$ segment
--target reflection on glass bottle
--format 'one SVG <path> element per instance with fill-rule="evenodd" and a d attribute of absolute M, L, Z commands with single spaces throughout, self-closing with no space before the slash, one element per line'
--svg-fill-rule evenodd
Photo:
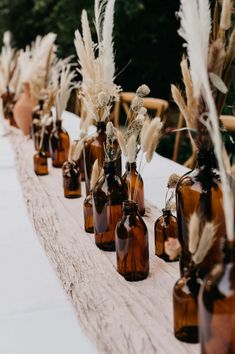
<path fill-rule="evenodd" d="M 61 168 L 63 165 L 68 159 L 69 146 L 70 146 L 68 133 L 62 128 L 62 124 L 61 120 L 56 120 L 56 125 L 52 132 L 50 136 L 50 152 L 52 160 L 52 163 L 53 167 Z"/>
<path fill-rule="evenodd" d="M 197 275 L 196 269 L 190 266 L 189 265 L 189 269 L 184 269 L 184 275 L 176 283 L 173 290 L 173 299 L 174 321 L 174 331 L 175 337 L 181 341 L 189 343 L 198 343 L 198 295 L 200 288 L 201 282 Z"/>
<path fill-rule="evenodd" d="M 83 206 L 84 214 L 84 227 L 86 232 L 89 233 L 94 233 L 94 226 L 93 211 L 92 194 L 92 192 L 90 192 L 88 196 L 85 198 Z"/>
<path fill-rule="evenodd" d="M 79 170 L 75 162 L 70 162 L 68 161 L 63 164 L 62 173 L 63 171 L 63 177 L 64 195 L 66 198 L 70 198 L 72 199 L 81 197 L 81 183 Z"/>
<path fill-rule="evenodd" d="M 188 248 L 188 228 L 187 224 L 190 217 L 194 212 L 198 212 L 202 224 L 207 221 L 212 222 L 217 225 L 216 234 L 216 240 L 211 250 L 203 262 L 199 266 L 199 276 L 203 278 L 212 268 L 217 263 L 221 260 L 220 242 L 220 238 L 225 236 L 225 225 L 223 208 L 222 203 L 222 193 L 219 173 L 216 168 L 217 163 L 213 151 L 199 151 L 197 158 L 197 165 L 196 169 L 188 173 L 182 177 L 177 186 L 176 192 L 178 231 L 178 235 L 182 248 L 182 255 L 180 261 L 181 274 L 183 274 L 183 269 L 188 267 L 190 259 L 190 254 Z"/>
<path fill-rule="evenodd" d="M 123 207 L 123 216 L 121 220 L 117 225 L 116 232 L 116 236 L 115 240 L 117 260 L 117 270 L 126 280 L 131 281 L 137 281 L 145 279 L 149 273 L 149 256 L 148 233 L 146 225 L 141 217 L 138 212 L 138 207 L 137 203 L 130 201 L 125 201 Z"/>
<path fill-rule="evenodd" d="M 235 354 L 235 339 L 234 335 L 235 331 L 235 252 L 235 241 L 225 241 L 223 249 L 223 261 L 213 269 L 204 282 L 200 292 L 199 301 L 199 316 L 200 332 L 201 352 L 204 354 Z"/>
<path fill-rule="evenodd" d="M 126 165 L 126 171 L 124 175 L 123 176 L 123 180 L 126 184 L 128 189 L 129 199 L 130 200 L 137 202 L 138 206 L 138 211 L 142 217 L 145 213 L 144 192 L 144 183 L 142 178 L 141 175 L 137 172 L 136 167 L 136 162 L 131 163 L 127 162 Z"/>
<path fill-rule="evenodd" d="M 178 239 L 178 231 L 177 220 L 175 216 L 171 213 L 171 210 L 163 209 L 163 215 L 159 217 L 155 223 L 154 232 L 155 230 L 155 254 L 159 257 L 163 259 L 168 262 L 170 261 L 169 256 L 166 254 L 165 249 L 165 242 L 170 238 Z"/>
<path fill-rule="evenodd" d="M 96 185 L 93 192 L 93 211 L 94 221 L 95 241 L 97 246 L 101 249 L 107 251 L 115 251 L 115 229 L 118 222 L 122 216 L 122 204 L 127 198 L 127 191 L 126 186 L 123 182 L 121 178 L 116 174 L 116 165 L 114 161 L 110 162 L 104 162 L 104 174 Z"/>
<path fill-rule="evenodd" d="M 34 170 L 35 174 L 40 176 L 47 175 L 48 173 L 48 169 L 47 158 L 46 154 L 42 151 L 37 151 L 39 152 L 36 152 L 33 159 L 34 159 Z"/>

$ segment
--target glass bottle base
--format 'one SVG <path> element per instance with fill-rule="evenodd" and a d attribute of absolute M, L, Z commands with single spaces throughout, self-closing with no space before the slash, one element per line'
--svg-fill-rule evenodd
<path fill-rule="evenodd" d="M 123 274 L 119 273 L 120 274 L 125 278 L 125 280 L 132 282 L 141 281 L 147 278 L 148 274 L 147 274 L 143 272 L 131 272 Z"/>
<path fill-rule="evenodd" d="M 94 227 L 89 227 L 91 228 L 85 228 L 85 232 L 88 233 L 94 234 Z"/>
<path fill-rule="evenodd" d="M 111 252 L 115 251 L 115 242 L 101 243 L 97 243 L 96 241 L 96 246 L 100 249 L 104 251 L 108 251 Z"/>
<path fill-rule="evenodd" d="M 183 327 L 179 330 L 175 332 L 175 337 L 179 340 L 183 342 L 196 344 L 197 343 L 199 342 L 198 327 L 196 326 L 187 326 Z"/>

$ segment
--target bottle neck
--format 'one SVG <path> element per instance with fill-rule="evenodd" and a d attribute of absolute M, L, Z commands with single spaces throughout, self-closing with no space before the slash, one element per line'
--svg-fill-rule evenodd
<path fill-rule="evenodd" d="M 109 175 L 115 175 L 116 173 L 116 165 L 115 161 L 110 161 L 112 162 L 104 162 L 103 169 L 104 169 L 104 173 L 106 176 Z"/>
<path fill-rule="evenodd" d="M 62 121 L 60 120 L 56 120 L 56 124 L 55 122 L 56 126 L 56 128 L 61 129 L 62 129 Z"/>
<path fill-rule="evenodd" d="M 136 202 L 128 200 L 123 203 L 123 212 L 125 215 L 136 214 L 138 210 L 138 204 Z"/>
<path fill-rule="evenodd" d="M 136 171 L 136 166 L 137 168 L 136 162 L 132 162 L 134 163 L 127 162 L 126 165 L 126 170 L 127 172 Z"/>
<path fill-rule="evenodd" d="M 235 263 L 235 240 L 232 241 L 224 240 L 222 242 L 223 260 L 224 264 L 233 263 Z"/>
<path fill-rule="evenodd" d="M 97 133 L 100 134 L 100 133 L 104 134 L 106 131 L 106 123 L 104 122 L 97 122 Z"/>
<path fill-rule="evenodd" d="M 171 215 L 171 210 L 167 209 L 162 209 L 163 215 L 163 216 L 168 217 Z"/>
<path fill-rule="evenodd" d="M 208 168 L 208 169 L 213 168 L 217 168 L 218 166 L 217 160 L 216 158 L 213 150 L 204 150 L 200 149 L 197 154 L 197 165 L 199 168 L 204 166 Z"/>

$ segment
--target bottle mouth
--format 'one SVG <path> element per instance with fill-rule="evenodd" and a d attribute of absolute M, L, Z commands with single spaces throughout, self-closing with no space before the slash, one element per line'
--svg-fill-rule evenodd
<path fill-rule="evenodd" d="M 137 202 L 136 202 L 132 200 L 127 200 L 123 202 L 123 210 L 125 213 L 132 212 L 136 211 L 137 213 L 138 209 L 138 205 Z"/>
<path fill-rule="evenodd" d="M 105 131 L 106 129 L 106 123 L 102 121 L 100 122 L 99 120 L 96 125 L 98 129 L 103 130 Z"/>

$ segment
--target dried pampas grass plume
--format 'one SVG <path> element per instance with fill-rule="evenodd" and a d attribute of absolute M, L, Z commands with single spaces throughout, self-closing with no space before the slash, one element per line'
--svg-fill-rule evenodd
<path fill-rule="evenodd" d="M 213 244 L 215 240 L 215 233 L 216 229 L 213 223 L 211 222 L 207 222 L 204 227 L 202 233 L 198 246 L 197 250 L 193 256 L 192 257 L 193 262 L 196 264 L 200 264 L 204 259 L 213 245 Z"/>
<path fill-rule="evenodd" d="M 227 31 L 231 26 L 231 19 L 233 4 L 232 0 L 223 0 L 222 11 L 221 15 L 220 28 L 225 31 Z"/>
<path fill-rule="evenodd" d="M 127 143 L 127 159 L 129 163 L 131 163 L 135 162 L 136 158 L 136 153 L 137 147 L 136 136 L 134 135 L 132 135 L 129 139 Z"/>
<path fill-rule="evenodd" d="M 102 170 L 99 165 L 98 159 L 97 158 L 93 166 L 92 171 L 90 183 L 90 190 L 93 191 L 95 187 L 95 186 L 97 183 L 102 174 Z"/>
<path fill-rule="evenodd" d="M 125 139 L 124 136 L 120 130 L 117 130 L 117 139 L 120 146 L 122 152 L 124 156 L 127 156 L 127 152 Z"/>
<path fill-rule="evenodd" d="M 72 156 L 72 160 L 74 161 L 78 161 L 81 156 L 83 150 L 84 142 L 85 139 L 81 139 L 80 141 L 75 144 Z"/>
<path fill-rule="evenodd" d="M 155 131 L 150 138 L 148 147 L 146 153 L 146 160 L 149 164 L 150 163 L 153 157 L 154 153 L 155 152 L 160 140 L 160 135 L 158 131 Z"/>
<path fill-rule="evenodd" d="M 199 231 L 200 220 L 198 215 L 195 211 L 190 218 L 188 227 L 189 239 L 189 251 L 192 255 L 193 254 L 196 252 L 199 242 L 199 238 L 200 238 L 199 234 L 200 230 Z"/>

